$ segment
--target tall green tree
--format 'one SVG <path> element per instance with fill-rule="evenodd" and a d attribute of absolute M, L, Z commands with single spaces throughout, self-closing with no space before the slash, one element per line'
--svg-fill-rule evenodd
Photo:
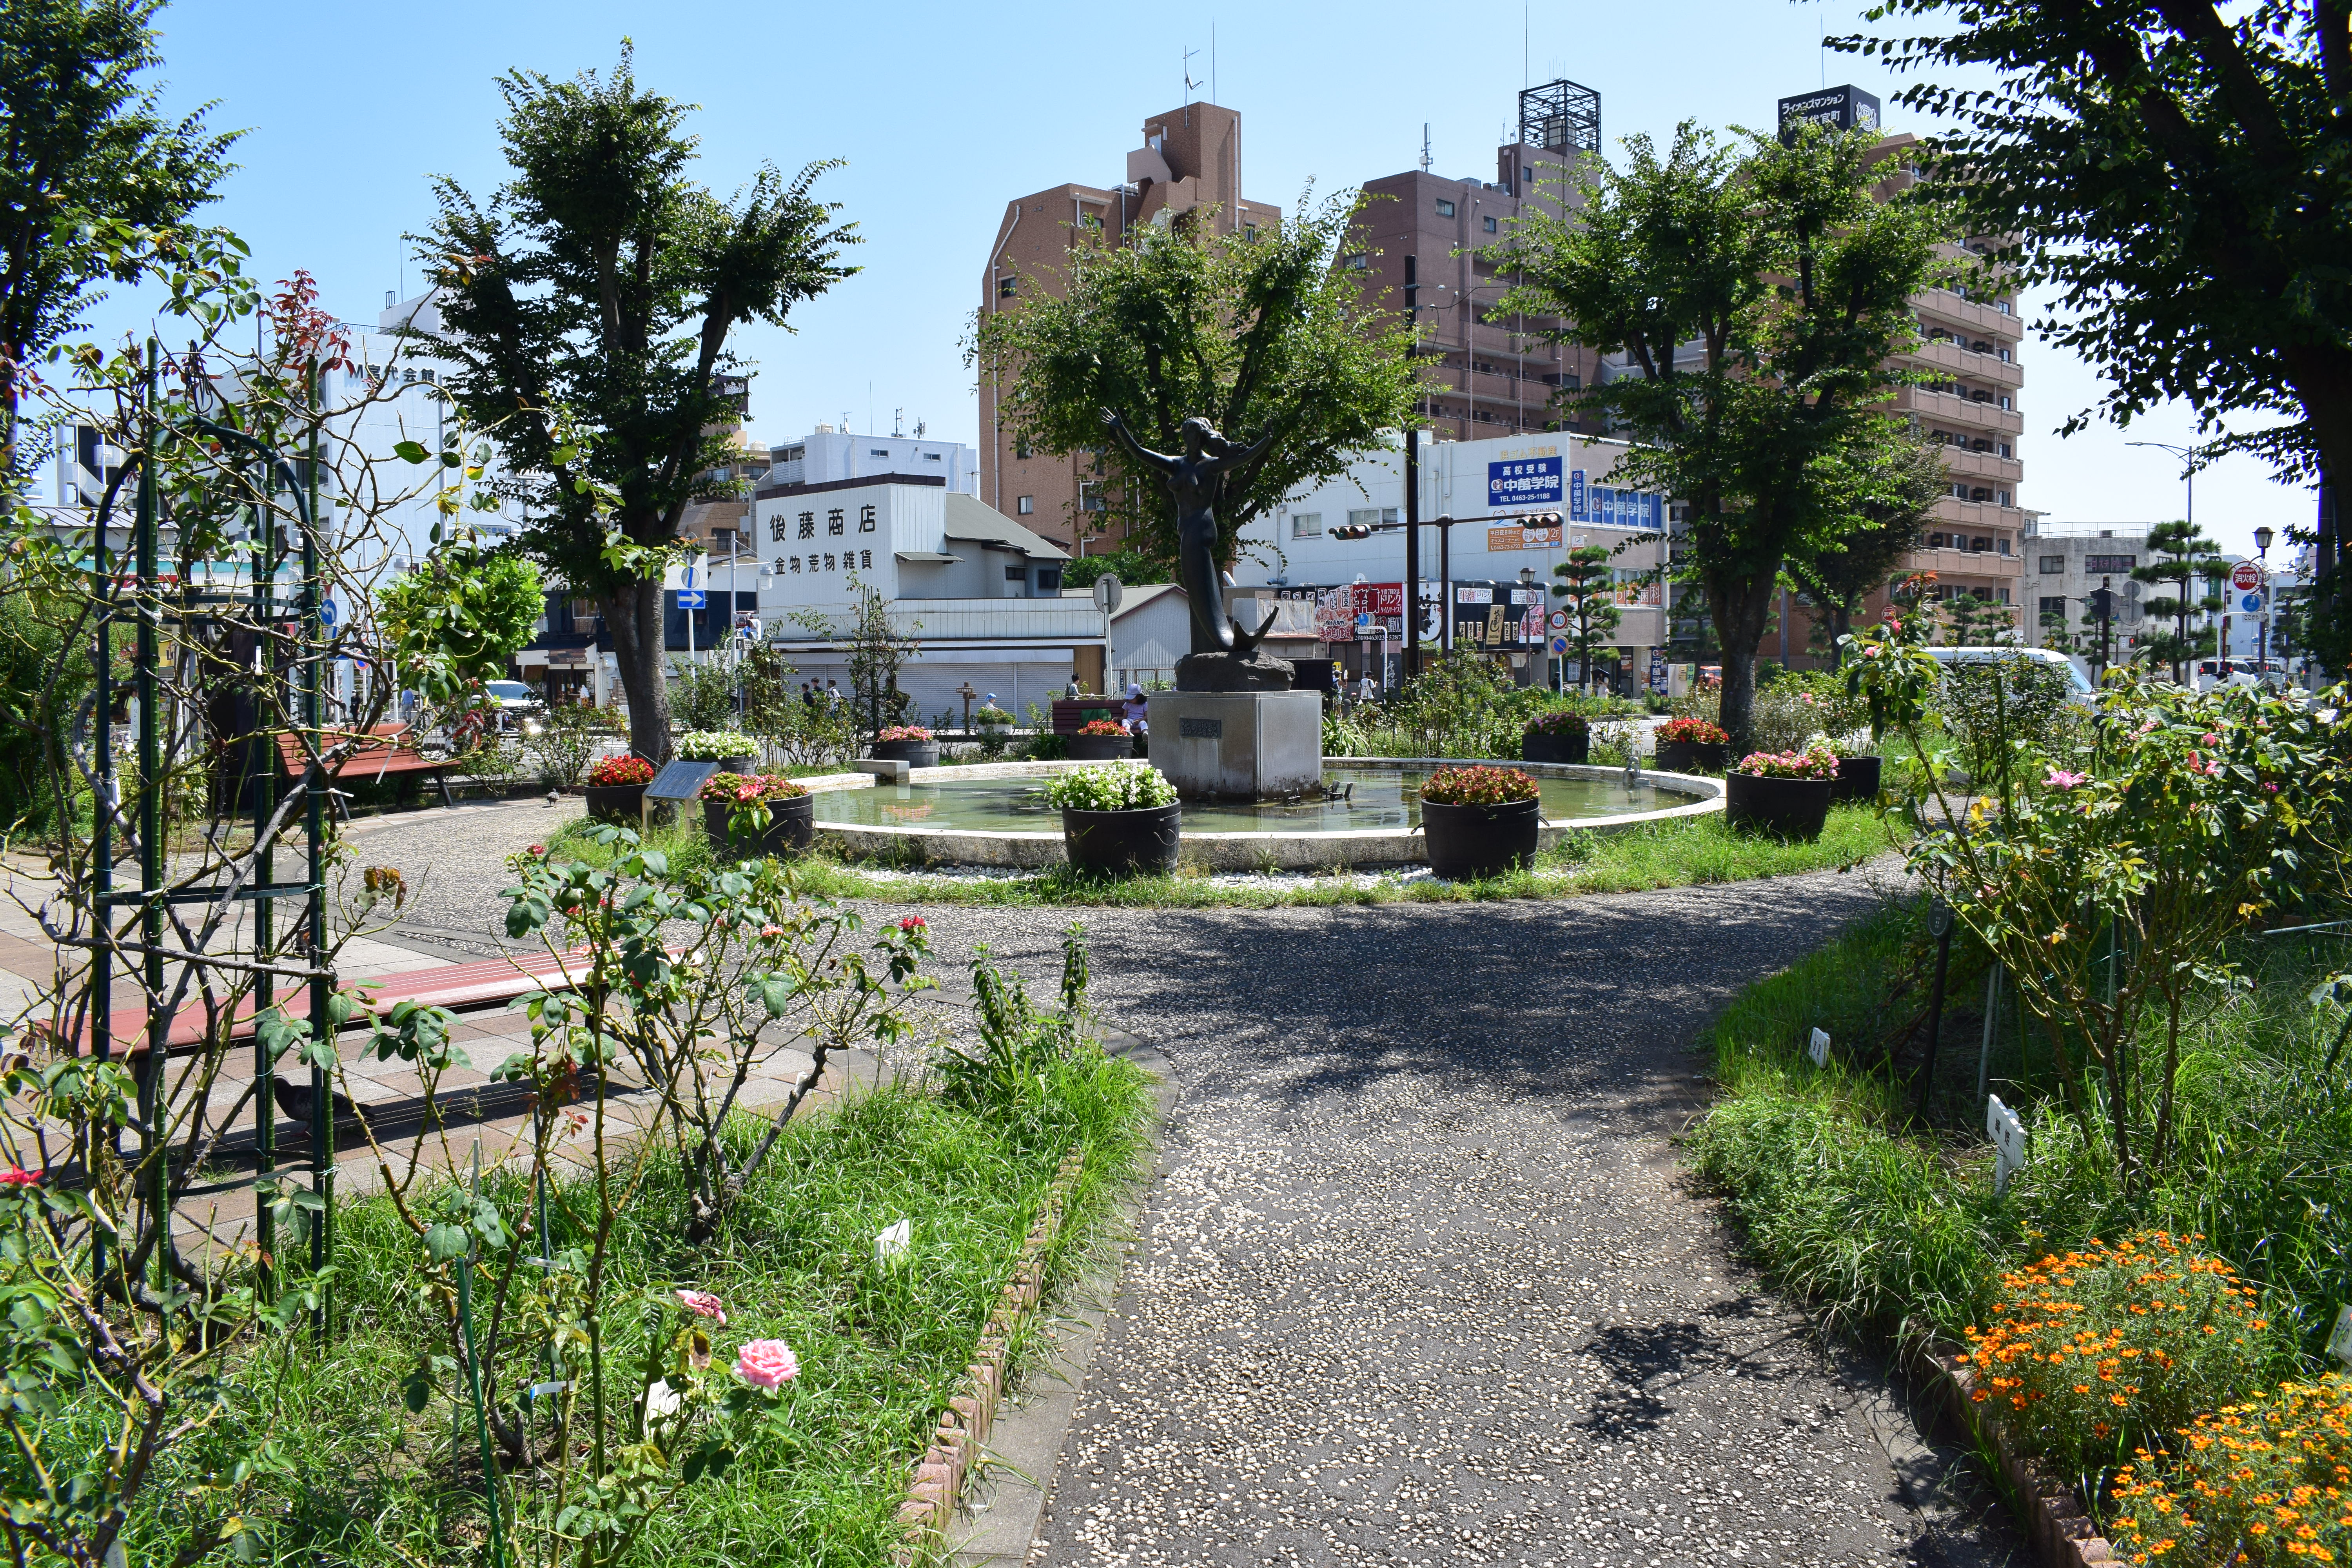
<path fill-rule="evenodd" d="M 637 88 L 627 45 L 609 79 L 587 71 L 568 82 L 517 71 L 499 80 L 508 111 L 499 133 L 514 177 L 481 204 L 451 177 L 436 181 L 438 218 L 419 247 L 441 290 L 445 337 L 433 351 L 457 361 L 447 384 L 473 419 L 492 433 L 507 461 L 507 488 L 527 506 L 526 547 L 570 587 L 598 599 L 629 706 L 632 746 L 652 759 L 669 755 L 661 581 L 688 502 L 726 493 L 707 476 L 730 459 L 726 431 L 740 416 L 725 381 L 747 368 L 726 346 L 730 330 L 751 320 L 782 326 L 791 309 L 852 274 L 839 252 L 857 237 L 810 189 L 827 164 L 812 163 L 789 182 L 768 164 L 730 202 L 689 178 L 698 143 L 681 129 L 690 106 Z"/>
<path fill-rule="evenodd" d="M 1892 583 L 1906 555 L 1916 548 L 1922 530 L 1949 482 L 1939 447 L 1918 439 L 1876 439 L 1873 431 L 1849 473 L 1857 522 L 1816 549 L 1793 553 L 1788 566 L 1825 614 L 1815 619 L 1808 637 L 1824 644 L 1834 667 L 1842 660 L 1842 642 L 1870 594 Z"/>
<path fill-rule="evenodd" d="M 1415 394 L 1409 331 L 1400 317 L 1367 304 L 1354 279 L 1333 265 L 1360 201 L 1340 195 L 1254 233 L 1218 234 L 1203 210 L 1120 247 L 1082 232 L 1058 276 L 1024 279 L 1017 308 L 982 312 L 971 355 L 981 372 L 1005 384 L 1004 416 L 1017 437 L 1046 453 L 1090 455 L 1101 474 L 1103 510 L 1072 519 L 1076 530 L 1127 529 L 1124 545 L 1171 569 L 1177 563 L 1176 527 L 1161 478 L 1106 436 L 1101 411 L 1112 409 L 1143 444 L 1161 452 L 1181 450 L 1184 420 L 1201 416 L 1238 446 L 1274 436 L 1263 454 L 1229 470 L 1217 512 L 1219 562 L 1231 563 L 1242 528 L 1292 493 L 1343 473 L 1352 457 L 1374 447 L 1412 416 Z"/>
<path fill-rule="evenodd" d="M 2198 611 L 2214 612 L 2221 607 L 2218 595 L 2198 593 L 2198 586 L 2220 554 L 2220 545 L 2189 522 L 2176 520 L 2153 526 L 2147 541 L 2151 558 L 2133 568 L 2133 580 L 2169 589 L 2169 595 L 2149 599 L 2141 605 L 2143 614 L 2158 620 L 2171 619 L 2175 624 L 2172 633 L 2143 639 L 2142 647 L 2152 662 L 2170 663 L 2176 682 L 2184 679 L 2184 662 L 2196 656 L 2197 647 L 2190 635 L 2189 617 Z"/>
<path fill-rule="evenodd" d="M 1580 664 L 1579 688 L 1590 686 L 1594 655 L 1622 622 L 1622 614 L 1614 599 L 1611 548 L 1590 544 L 1571 549 L 1564 561 L 1553 568 L 1553 574 L 1563 580 L 1551 590 L 1561 598 L 1570 618 L 1567 640 Z"/>
<path fill-rule="evenodd" d="M 2107 381 L 2103 413 L 2124 423 L 2174 398 L 2187 402 L 2212 426 L 2230 415 L 2258 415 L 2264 428 L 2215 444 L 2265 454 L 2284 479 L 2352 483 L 2352 12 L 2339 0 L 2257 0 L 2242 6 L 2209 0 L 1881 0 L 1867 19 L 1917 18 L 1937 25 L 1932 37 L 1840 38 L 1832 46 L 1944 78 L 1910 87 L 1896 100 L 1953 126 L 1932 149 L 1931 168 L 1952 176 L 1931 182 L 1967 233 L 2014 237 L 1987 252 L 1987 264 L 2054 290 L 2054 309 L 2038 329 L 2098 368 Z M 2340 674 L 2352 652 L 2352 596 L 2338 575 L 2344 544 L 2328 507 L 2315 529 L 2315 624 L 2328 668 Z M 2070 434 L 2094 416 L 2087 409 L 2067 422 Z"/>
<path fill-rule="evenodd" d="M 1916 438 L 1882 408 L 1899 379 L 1889 359 L 1916 341 L 1910 298 L 1934 277 L 1937 221 L 1923 206 L 1874 200 L 1872 136 L 1804 133 L 1789 145 L 1752 133 L 1727 143 L 1685 121 L 1663 157 L 1649 138 L 1628 139 L 1623 170 L 1590 160 L 1568 216 L 1523 216 L 1494 258 L 1526 279 L 1497 308 L 1570 323 L 1545 335 L 1629 359 L 1638 371 L 1564 395 L 1579 413 L 1626 429 L 1639 443 L 1618 463 L 1619 482 L 1668 493 L 1688 503 L 1684 572 L 1702 585 L 1723 649 L 1722 723 L 1739 745 L 1748 742 L 1756 652 L 1790 558 L 1816 557 L 1866 523 L 1853 478 L 1879 445 Z"/>
<path fill-rule="evenodd" d="M 146 275 L 171 229 L 216 196 L 216 186 L 233 168 L 226 154 L 241 132 L 213 133 L 204 125 L 209 104 L 174 121 L 163 111 L 160 85 L 138 78 L 161 64 L 152 24 L 163 0 L 10 0 L 0 7 L 0 434 L 7 459 L 0 473 L 14 478 L 26 458 L 16 450 L 16 429 L 25 377 L 55 345 L 85 325 L 85 311 L 104 297 L 90 287 L 104 279 L 131 283 Z"/>

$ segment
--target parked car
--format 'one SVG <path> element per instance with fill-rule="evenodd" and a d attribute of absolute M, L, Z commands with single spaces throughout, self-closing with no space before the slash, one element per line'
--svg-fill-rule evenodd
<path fill-rule="evenodd" d="M 2064 670 L 2074 702 L 2086 708 L 2093 704 L 2096 690 L 2082 663 L 2071 656 L 2052 649 L 1997 645 L 1965 647 L 1936 647 L 1925 650 L 1939 663 L 1948 667 L 1990 664 L 2012 660 L 2024 660 Z"/>
<path fill-rule="evenodd" d="M 540 705 L 539 694 L 526 682 L 509 679 L 495 679 L 485 683 L 484 691 L 499 710 L 499 727 L 505 731 L 518 731 L 522 728 L 526 715 Z"/>
<path fill-rule="evenodd" d="M 2195 669 L 2194 683 L 2199 691 L 2211 690 L 2218 686 L 2261 687 L 2274 690 L 2283 689 L 2291 683 L 2286 663 L 2279 659 L 2266 660 L 2234 657 L 2228 658 L 2199 660 Z"/>

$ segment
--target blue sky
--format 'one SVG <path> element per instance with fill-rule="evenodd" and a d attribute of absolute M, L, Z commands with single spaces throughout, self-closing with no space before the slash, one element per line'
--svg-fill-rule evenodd
<path fill-rule="evenodd" d="M 429 174 L 450 173 L 481 194 L 504 176 L 496 141 L 498 73 L 519 67 L 559 76 L 612 65 L 624 35 L 635 38 L 639 82 L 694 104 L 707 184 L 730 192 L 766 160 L 790 171 L 818 158 L 844 160 L 817 187 L 861 226 L 860 274 L 794 315 L 796 332 L 748 331 L 738 345 L 758 362 L 752 427 L 772 442 L 840 417 L 887 431 L 898 409 L 939 435 L 973 440 L 977 407 L 959 350 L 994 227 L 1008 200 L 1063 181 L 1115 183 L 1144 118 L 1184 101 L 1185 49 L 1198 89 L 1244 114 L 1244 184 L 1252 196 L 1292 205 L 1306 180 L 1330 190 L 1412 166 L 1426 121 L 1437 173 L 1489 178 L 1524 78 L 1568 77 L 1601 91 L 1604 138 L 1670 134 L 1676 121 L 1769 125 L 1778 96 L 1850 80 L 1886 98 L 1900 85 L 1869 63 L 1822 52 L 1818 39 L 1857 26 L 1851 0 L 1654 0 L 1638 5 L 1532 5 L 1523 39 L 1517 7 L 1460 9 L 1368 0 L 1344 6 L 1270 1 L 1242 8 L 1026 4 L 790 6 L 412 0 L 399 6 L 180 0 L 162 15 L 168 100 L 181 109 L 212 98 L 218 125 L 251 127 L 216 218 L 245 235 L 267 279 L 307 268 L 337 311 L 371 321 L 388 290 L 418 283 L 402 236 L 430 222 Z M 2187 412 L 2059 440 L 2053 429 L 2099 392 L 2088 369 L 2030 341 L 2025 351 L 2025 504 L 2062 521 L 2145 521 L 2180 515 L 2178 462 L 2125 442 L 2192 440 Z M 2249 549 L 2252 527 L 2308 521 L 2309 494 L 2272 485 L 2259 466 L 2238 459 L 2199 476 L 2198 519 L 2232 548 Z M 126 295 L 100 314 L 109 331 L 133 325 L 141 302 Z M 1918 129 L 1890 110 L 1888 129 Z"/>

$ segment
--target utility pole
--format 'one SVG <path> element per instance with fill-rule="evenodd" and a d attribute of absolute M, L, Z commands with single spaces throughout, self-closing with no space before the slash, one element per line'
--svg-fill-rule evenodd
<path fill-rule="evenodd" d="M 1417 395 L 1405 435 L 1403 521 L 1405 535 L 1403 604 L 1404 652 L 1402 671 L 1403 682 L 1408 686 L 1420 676 L 1420 563 L 1419 537 L 1420 515 L 1418 441 L 1421 398 Z M 1418 318 L 1418 289 L 1416 258 L 1409 254 L 1404 258 L 1407 313 L 1417 349 Z M 1418 380 L 1417 355 L 1413 374 Z"/>

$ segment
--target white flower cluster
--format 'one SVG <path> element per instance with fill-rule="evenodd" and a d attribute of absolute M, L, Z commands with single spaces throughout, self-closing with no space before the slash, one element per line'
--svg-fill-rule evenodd
<path fill-rule="evenodd" d="M 1055 777 L 1047 788 L 1048 802 L 1057 808 L 1091 811 L 1118 811 L 1149 809 L 1172 804 L 1179 798 L 1173 784 L 1147 762 L 1118 762 L 1075 769 Z"/>

